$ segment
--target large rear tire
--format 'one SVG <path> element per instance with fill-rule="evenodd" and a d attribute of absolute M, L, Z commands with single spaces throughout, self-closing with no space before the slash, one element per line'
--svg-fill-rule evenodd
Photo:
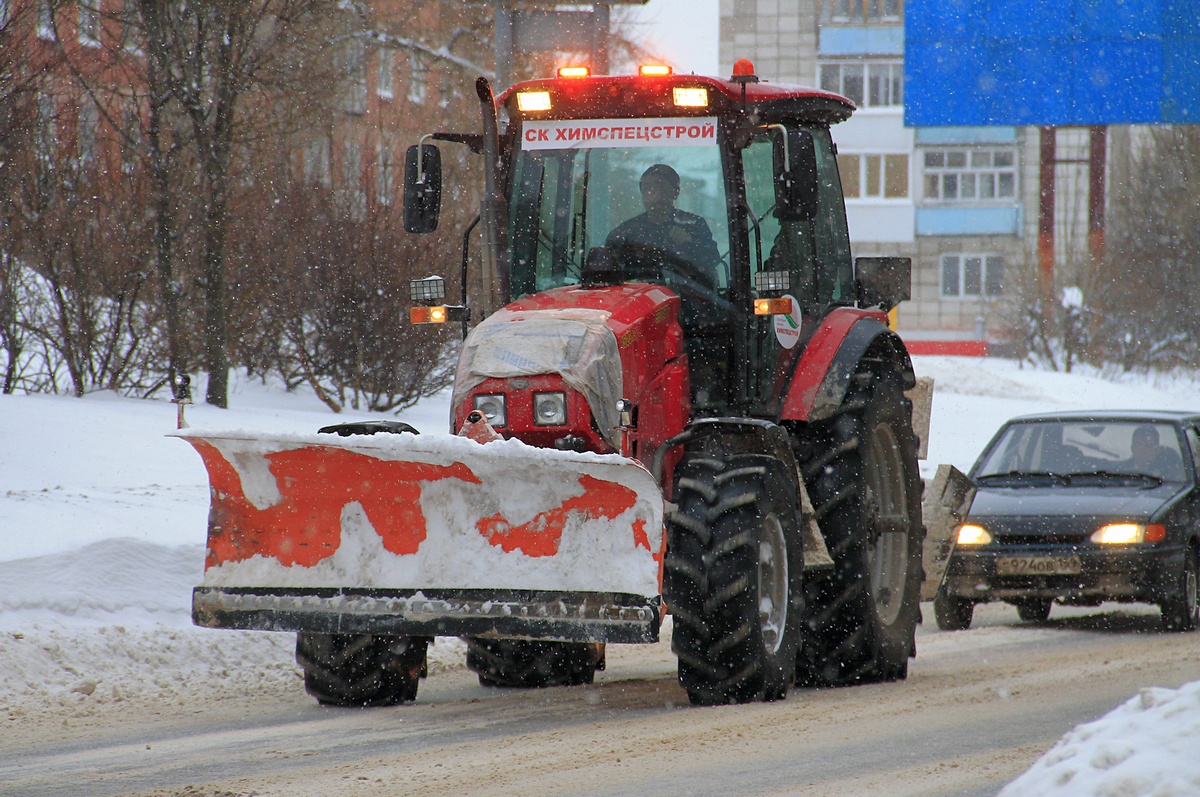
<path fill-rule="evenodd" d="M 885 366 L 880 370 L 864 369 L 855 374 L 842 404 L 832 418 L 812 423 L 798 435 L 798 458 L 816 516 L 835 564 L 832 569 L 811 573 L 806 580 L 807 624 L 797 668 L 797 683 L 809 686 L 832 686 L 905 679 L 909 658 L 915 654 L 915 628 L 920 619 L 919 594 L 923 577 L 922 548 L 924 533 L 920 511 L 921 486 L 911 421 L 911 404 L 903 394 L 899 374 Z"/>
<path fill-rule="evenodd" d="M 324 705 L 351 707 L 388 706 L 415 700 L 420 678 L 425 669 L 428 637 L 415 637 L 309 633 L 302 632 L 297 635 L 296 660 L 303 670 L 306 691 Z"/>
<path fill-rule="evenodd" d="M 794 482 L 780 461 L 761 455 L 737 455 L 725 460 L 691 456 L 679 466 L 674 497 L 677 508 L 667 517 L 668 547 L 664 564 L 664 598 L 673 617 L 672 647 L 678 659 L 678 678 L 694 705 L 710 705 L 783 699 L 793 679 L 803 613 L 803 558 L 797 496 Z"/>
<path fill-rule="evenodd" d="M 595 672 L 604 669 L 606 647 L 601 643 L 576 643 L 553 641 L 466 638 L 467 650 L 467 666 L 477 673 L 481 685 L 514 688 L 537 688 L 553 686 L 569 686 L 593 683 Z"/>

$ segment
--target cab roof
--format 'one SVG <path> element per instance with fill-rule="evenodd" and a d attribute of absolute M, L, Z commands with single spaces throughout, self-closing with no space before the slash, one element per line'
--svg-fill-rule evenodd
<path fill-rule="evenodd" d="M 668 117 L 725 116 L 740 112 L 743 107 L 743 89 L 746 112 L 759 123 L 790 119 L 829 125 L 845 120 L 855 109 L 855 105 L 845 97 L 816 88 L 759 82 L 745 82 L 702 76 L 673 74 L 666 76 L 604 76 L 537 79 L 516 84 L 500 95 L 496 103 L 505 108 L 513 120 L 568 119 L 618 119 Z M 551 105 L 549 111 L 523 112 L 517 107 L 516 97 L 520 92 L 543 91 L 550 93 Z M 708 105 L 701 107 L 681 107 L 674 104 L 674 88 L 704 88 L 708 90 Z"/>

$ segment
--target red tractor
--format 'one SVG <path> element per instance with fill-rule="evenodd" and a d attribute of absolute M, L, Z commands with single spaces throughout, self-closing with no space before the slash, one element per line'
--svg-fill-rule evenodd
<path fill-rule="evenodd" d="M 194 593 L 194 621 L 203 626 L 298 631 L 297 655 L 310 693 L 326 704 L 375 705 L 414 700 L 431 636 L 462 636 L 481 684 L 523 687 L 588 683 L 604 663 L 604 643 L 657 641 L 664 614 L 670 613 L 680 682 L 696 705 L 782 699 L 791 684 L 832 685 L 903 679 L 914 650 L 922 567 L 921 485 L 908 391 L 916 381 L 906 348 L 888 325 L 887 311 L 909 295 L 910 263 L 906 258 L 852 258 L 831 127 L 851 115 L 853 104 L 829 92 L 760 82 L 742 61 L 729 81 L 650 68 L 635 76 L 567 76 L 521 83 L 494 99 L 486 79 L 478 80 L 483 132 L 431 136 L 469 146 L 484 158 L 484 296 L 466 297 L 459 306 L 447 307 L 442 279 L 413 282 L 413 321 L 461 320 L 466 332 L 453 393 L 451 435 L 419 435 L 395 421 L 344 424 L 321 435 L 266 438 L 239 433 L 183 432 L 205 459 L 214 488 L 205 581 Z M 434 144 L 410 147 L 406 166 L 405 225 L 418 234 L 436 228 L 441 190 L 440 156 Z"/>

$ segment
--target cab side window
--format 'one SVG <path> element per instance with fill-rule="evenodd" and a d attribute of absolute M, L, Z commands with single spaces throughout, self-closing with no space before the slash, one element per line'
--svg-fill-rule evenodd
<path fill-rule="evenodd" d="M 835 150 L 829 130 L 813 130 L 816 148 L 819 194 L 815 235 L 817 266 L 816 293 L 823 302 L 852 303 L 854 299 L 853 275 L 848 228 L 844 208 L 841 183 L 837 167 Z"/>

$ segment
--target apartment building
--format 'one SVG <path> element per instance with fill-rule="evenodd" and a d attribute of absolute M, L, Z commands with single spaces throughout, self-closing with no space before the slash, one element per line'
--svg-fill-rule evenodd
<path fill-rule="evenodd" d="M 913 297 L 897 310 L 897 328 L 915 352 L 978 354 L 1004 347 L 1019 321 L 1021 298 L 1030 293 L 1031 269 L 1036 269 L 1039 128 L 993 127 L 907 127 L 904 116 L 904 0 L 720 0 L 720 64 L 726 72 L 737 58 L 751 58 L 762 79 L 816 86 L 848 96 L 860 108 L 851 119 L 834 127 L 854 255 L 897 254 L 913 258 Z M 1064 132 L 1068 146 L 1078 149 L 1079 142 Z"/>

